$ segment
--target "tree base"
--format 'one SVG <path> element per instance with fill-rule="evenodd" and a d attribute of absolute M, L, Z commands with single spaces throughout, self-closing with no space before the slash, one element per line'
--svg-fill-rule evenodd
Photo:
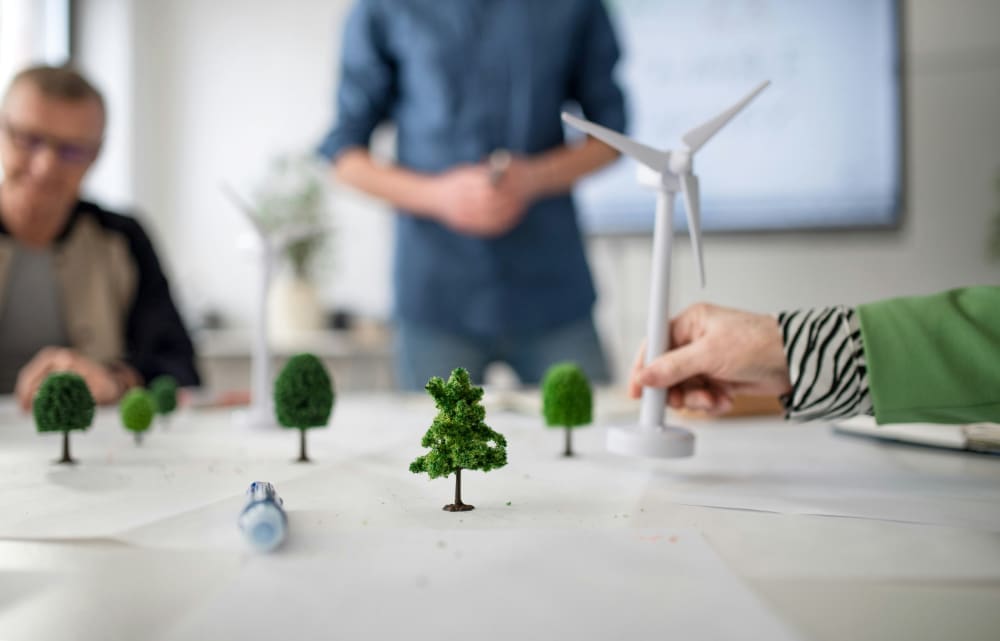
<path fill-rule="evenodd" d="M 70 457 L 66 457 L 53 461 L 54 464 L 61 465 L 74 465 L 78 462 L 76 460 Z"/>
<path fill-rule="evenodd" d="M 572 452 L 565 452 L 561 455 L 565 458 L 570 458 L 575 456 L 576 455 Z"/>
<path fill-rule="evenodd" d="M 311 459 L 306 456 L 300 456 L 300 457 L 294 460 L 294 462 L 299 463 L 311 463 Z"/>
<path fill-rule="evenodd" d="M 476 508 L 472 505 L 460 503 L 458 504 L 449 504 L 442 507 L 443 511 L 455 512 L 459 512 L 470 511 Z"/>

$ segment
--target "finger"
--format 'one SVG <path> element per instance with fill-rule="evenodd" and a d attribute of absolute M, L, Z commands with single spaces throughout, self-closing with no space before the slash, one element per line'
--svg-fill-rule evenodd
<path fill-rule="evenodd" d="M 25 411 L 30 410 L 35 393 L 45 378 L 52 370 L 52 366 L 55 354 L 51 352 L 41 352 L 20 370 L 15 387 L 15 395 L 20 406 Z"/>
<path fill-rule="evenodd" d="M 631 398 L 635 399 L 641 397 L 642 386 L 637 379 L 639 373 L 643 366 L 645 357 L 646 343 L 645 338 L 641 343 L 634 358 L 629 377 L 628 389 L 628 393 Z"/>
<path fill-rule="evenodd" d="M 712 385 L 712 386 L 697 388 L 692 388 L 685 390 L 684 397 L 684 406 L 714 415 L 722 414 L 729 411 L 732 406 L 732 399 L 722 388 Z"/>
<path fill-rule="evenodd" d="M 702 411 L 710 411 L 716 404 L 714 395 L 707 388 L 692 388 L 683 390 L 683 405 L 687 408 Z"/>
<path fill-rule="evenodd" d="M 733 398 L 724 392 L 717 395 L 717 402 L 715 410 L 711 413 L 720 415 L 729 413 L 732 409 L 733 405 Z"/>
<path fill-rule="evenodd" d="M 459 212 L 451 218 L 448 223 L 449 228 L 459 233 L 471 235 L 482 235 L 484 222 L 480 216 L 475 215 L 473 207 L 464 207 Z"/>
<path fill-rule="evenodd" d="M 77 355 L 70 350 L 60 350 L 52 355 L 50 369 L 55 372 L 70 371 L 77 371 Z"/>
<path fill-rule="evenodd" d="M 709 304 L 699 303 L 685 308 L 682 312 L 672 319 L 670 325 L 670 344 L 672 348 L 680 347 L 692 343 L 705 332 L 706 316 L 710 308 Z"/>
<path fill-rule="evenodd" d="M 705 368 L 702 351 L 696 344 L 690 344 L 668 351 L 660 356 L 638 373 L 637 380 L 640 385 L 667 388 L 678 384 L 703 372 Z"/>
<path fill-rule="evenodd" d="M 677 387 L 669 389 L 668 394 L 668 403 L 672 409 L 682 409 L 684 406 L 684 391 Z"/>
<path fill-rule="evenodd" d="M 71 370 L 83 377 L 97 404 L 106 404 L 114 402 L 119 398 L 121 390 L 118 382 L 108 367 L 103 364 L 81 355 L 74 355 L 75 359 Z"/>

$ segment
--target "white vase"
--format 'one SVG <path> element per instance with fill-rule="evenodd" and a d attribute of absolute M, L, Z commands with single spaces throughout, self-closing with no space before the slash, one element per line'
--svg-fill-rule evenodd
<path fill-rule="evenodd" d="M 277 276 L 272 284 L 268 304 L 269 337 L 272 344 L 277 347 L 295 348 L 309 342 L 309 338 L 324 328 L 324 311 L 319 299 L 315 284 L 307 279 L 297 276 L 293 273 L 286 272 Z"/>

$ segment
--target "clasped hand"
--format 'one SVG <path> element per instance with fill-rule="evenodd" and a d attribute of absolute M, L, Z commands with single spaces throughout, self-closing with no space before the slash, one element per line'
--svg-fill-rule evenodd
<path fill-rule="evenodd" d="M 485 164 L 460 166 L 434 177 L 435 200 L 437 204 L 436 218 L 447 227 L 459 233 L 484 237 L 498 237 L 511 231 L 521 220 L 528 207 L 537 195 L 528 160 L 514 157 L 500 179 L 494 184 L 491 180 L 489 167 Z"/>

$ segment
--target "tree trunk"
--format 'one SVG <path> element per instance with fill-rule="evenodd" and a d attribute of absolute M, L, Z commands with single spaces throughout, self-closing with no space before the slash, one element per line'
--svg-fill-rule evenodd
<path fill-rule="evenodd" d="M 455 478 L 456 482 L 455 487 L 455 503 L 444 506 L 442 510 L 455 512 L 464 511 L 468 511 L 474 509 L 473 505 L 464 504 L 461 499 L 461 468 L 458 469 L 455 474 Z"/>
<path fill-rule="evenodd" d="M 57 462 L 61 464 L 70 464 L 75 463 L 70 455 L 69 438 L 69 430 L 63 430 L 62 458 Z"/>
<path fill-rule="evenodd" d="M 140 432 L 135 432 L 134 435 L 135 442 L 137 446 L 141 446 L 142 442 L 142 433 Z"/>
<path fill-rule="evenodd" d="M 300 455 L 296 462 L 311 462 L 307 455 L 306 442 L 306 429 L 300 427 Z"/>
<path fill-rule="evenodd" d="M 565 447 L 564 456 L 569 457 L 573 456 L 572 447 L 572 437 L 571 439 L 572 429 L 569 427 L 565 427 Z"/>

